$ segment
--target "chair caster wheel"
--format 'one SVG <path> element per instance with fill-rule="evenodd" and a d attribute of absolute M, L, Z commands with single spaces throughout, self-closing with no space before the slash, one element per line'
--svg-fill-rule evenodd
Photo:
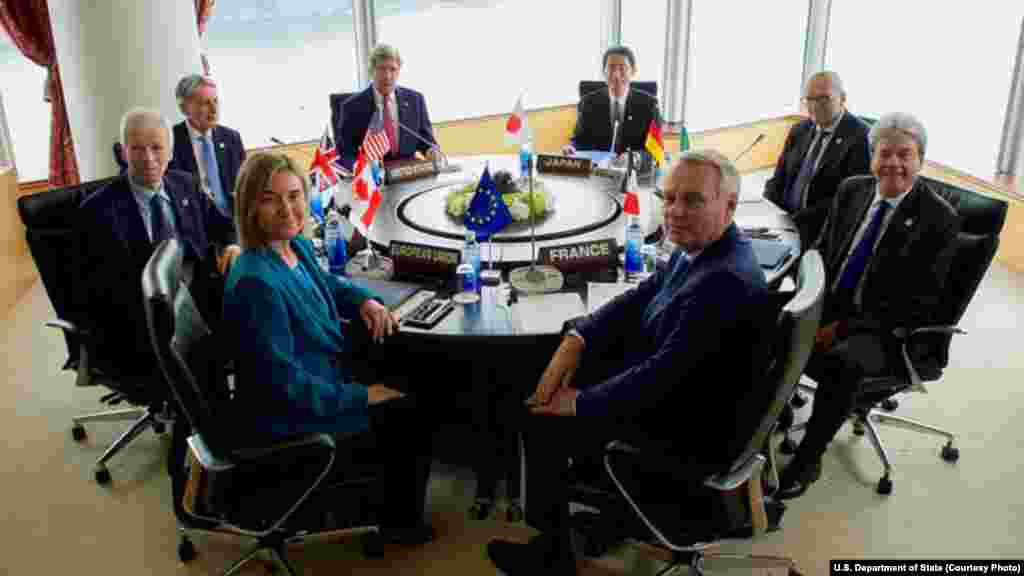
<path fill-rule="evenodd" d="M 177 549 L 179 559 L 184 563 L 188 563 L 195 558 L 197 554 L 193 543 L 187 538 L 182 538 Z"/>
<path fill-rule="evenodd" d="M 853 429 L 852 431 L 854 435 L 859 436 L 864 436 L 866 430 L 865 425 L 860 421 L 858 420 L 853 423 Z"/>
<path fill-rule="evenodd" d="M 81 425 L 76 425 L 72 427 L 71 432 L 73 439 L 77 442 L 82 442 L 87 436 L 85 428 Z"/>
<path fill-rule="evenodd" d="M 959 457 L 959 449 L 950 443 L 945 444 L 941 451 L 941 455 L 942 459 L 948 462 L 954 462 L 958 461 Z"/>
<path fill-rule="evenodd" d="M 517 523 L 522 521 L 523 517 L 523 511 L 521 507 L 517 503 L 513 503 L 509 505 L 506 511 L 506 520 L 511 523 Z"/>
<path fill-rule="evenodd" d="M 791 455 L 795 454 L 798 446 L 796 442 L 791 438 L 787 436 L 784 440 L 779 447 L 779 452 L 785 455 Z"/>
<path fill-rule="evenodd" d="M 886 411 L 889 412 L 896 410 L 899 404 L 897 399 L 892 398 L 888 398 L 890 399 L 883 400 L 880 405 L 881 408 Z"/>
<path fill-rule="evenodd" d="M 796 408 L 801 408 L 806 405 L 808 401 L 807 397 L 799 393 L 795 393 L 791 399 L 790 402 L 791 405 Z"/>
<path fill-rule="evenodd" d="M 104 466 L 100 466 L 95 469 L 94 474 L 94 478 L 97 483 L 101 485 L 107 485 L 111 480 L 111 476 L 109 470 Z"/>
<path fill-rule="evenodd" d="M 489 516 L 494 504 L 492 500 L 484 498 L 477 498 L 472 506 L 468 510 L 467 515 L 474 520 L 481 520 L 485 519 Z"/>
<path fill-rule="evenodd" d="M 892 490 L 892 482 L 889 477 L 885 476 L 880 479 L 878 483 L 876 488 L 876 492 L 881 495 L 887 495 L 891 494 Z"/>
<path fill-rule="evenodd" d="M 166 425 L 162 422 L 154 422 L 152 426 L 153 430 L 156 434 L 161 435 L 166 432 Z"/>
<path fill-rule="evenodd" d="M 705 576 L 704 565 L 704 558 L 702 554 L 695 554 L 692 558 L 690 562 L 690 570 L 691 574 L 698 576 Z"/>
<path fill-rule="evenodd" d="M 368 558 L 379 558 L 384 556 L 384 542 L 379 532 L 372 531 L 363 535 L 360 542 L 364 556 Z"/>

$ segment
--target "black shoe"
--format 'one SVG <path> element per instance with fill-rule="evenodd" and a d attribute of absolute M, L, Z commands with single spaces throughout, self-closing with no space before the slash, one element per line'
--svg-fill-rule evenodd
<path fill-rule="evenodd" d="M 540 574 L 561 575 L 576 575 L 576 563 L 571 544 L 567 541 L 559 545 L 554 537 L 544 534 L 540 534 L 524 544 L 495 539 L 487 544 L 487 554 L 496 567 L 506 576 L 536 576 Z"/>
<path fill-rule="evenodd" d="M 433 541 L 435 537 L 435 532 L 432 526 L 428 523 L 421 523 L 411 527 L 395 528 L 381 528 L 381 535 L 384 541 L 388 543 L 413 547 L 422 545 Z"/>
<path fill-rule="evenodd" d="M 820 458 L 816 458 L 808 464 L 804 464 L 798 455 L 786 469 L 781 476 L 779 489 L 774 496 L 778 499 L 783 500 L 797 498 L 806 492 L 810 485 L 817 481 L 820 477 L 822 472 L 822 463 Z"/>

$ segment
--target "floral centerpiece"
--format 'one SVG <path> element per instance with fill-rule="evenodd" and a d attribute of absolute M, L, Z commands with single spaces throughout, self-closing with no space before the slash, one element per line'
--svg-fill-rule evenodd
<path fill-rule="evenodd" d="M 508 171 L 499 171 L 494 174 L 495 187 L 509 209 L 514 222 L 528 220 L 532 211 L 534 218 L 541 218 L 548 212 L 553 211 L 553 200 L 551 194 L 546 189 L 542 182 L 535 178 L 533 184 L 533 197 L 531 202 L 528 181 L 514 179 Z M 462 219 L 476 190 L 478 183 L 474 181 L 450 191 L 446 198 L 446 211 L 451 217 Z"/>

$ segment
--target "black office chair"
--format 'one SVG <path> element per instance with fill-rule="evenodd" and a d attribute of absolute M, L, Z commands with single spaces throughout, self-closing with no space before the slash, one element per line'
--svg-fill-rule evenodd
<path fill-rule="evenodd" d="M 641 539 L 672 552 L 672 561 L 658 574 L 665 574 L 688 562 L 692 573 L 703 574 L 706 563 L 716 560 L 706 550 L 724 540 L 753 538 L 778 527 L 785 505 L 769 497 L 778 486 L 775 458 L 769 444 L 780 413 L 792 395 L 809 357 L 822 311 L 825 283 L 824 265 L 818 251 L 809 251 L 802 259 L 797 273 L 795 293 L 778 296 L 788 300 L 779 313 L 775 331 L 764 339 L 770 346 L 766 356 L 764 375 L 769 385 L 753 387 L 762 395 L 743 399 L 757 404 L 760 419 L 751 425 L 751 435 L 740 450 L 729 472 L 706 478 L 700 500 L 680 502 L 670 494 L 650 493 L 651 487 L 644 483 L 644 494 L 639 494 L 628 479 L 640 468 L 661 478 L 686 477 L 686 470 L 669 455 L 651 447 L 635 446 L 616 441 L 608 444 L 604 457 L 604 471 L 614 487 L 616 497 L 625 500 L 626 507 L 639 521 L 638 527 L 631 517 L 609 519 L 627 532 L 616 535 Z M 795 566 L 789 559 L 766 557 L 746 557 L 743 563 L 753 568 L 782 568 L 796 574 Z M 672 515 L 664 512 L 676 504 L 705 512 L 710 508 L 717 510 L 713 522 L 694 525 L 694 515 Z M 589 533 L 595 528 L 584 526 L 584 550 L 587 555 L 603 555 L 609 542 L 594 547 Z M 593 523 L 593 515 L 583 511 L 589 521 Z M 764 495 L 764 486 L 769 487 L 769 496 Z M 736 558 L 729 557 L 729 563 L 736 563 Z M 585 504 L 595 505 L 592 499 Z"/>
<path fill-rule="evenodd" d="M 605 81 L 581 80 L 579 83 L 579 97 L 582 99 L 593 92 L 601 90 L 607 90 L 607 84 Z M 634 81 L 630 83 L 631 89 L 639 90 L 657 98 L 657 81 Z"/>
<path fill-rule="evenodd" d="M 115 163 L 118 166 L 119 174 L 124 175 L 127 171 L 128 165 L 125 157 L 123 148 L 120 142 L 115 142 L 112 146 L 112 152 Z"/>
<path fill-rule="evenodd" d="M 343 120 L 342 105 L 356 93 L 335 93 L 329 95 L 329 99 L 331 116 L 331 123 L 332 133 L 336 146 L 341 133 L 341 124 Z"/>
<path fill-rule="evenodd" d="M 928 178 L 921 177 L 955 208 L 960 218 L 961 230 L 956 240 L 957 245 L 944 291 L 938 304 L 937 325 L 920 327 L 907 334 L 902 332 L 895 334 L 901 341 L 905 374 L 865 379 L 854 413 L 854 433 L 861 436 L 866 432 L 884 466 L 884 473 L 875 488 L 879 494 L 890 494 L 892 490 L 892 465 L 875 424 L 892 425 L 945 438 L 946 442 L 939 454 L 946 462 L 956 462 L 959 457 L 959 449 L 954 446 L 955 435 L 942 429 L 890 413 L 899 406 L 894 396 L 906 392 L 925 391 L 924 383 L 939 380 L 948 362 L 952 335 L 966 333 L 957 326 L 992 261 L 997 250 L 1008 207 L 1006 202 Z M 787 436 L 781 448 L 784 453 L 792 453 L 796 448 L 795 442 Z M 814 391 L 817 387 L 801 383 L 800 389 Z M 801 424 L 790 428 L 796 430 L 803 428 Z"/>
<path fill-rule="evenodd" d="M 230 402 L 231 394 L 217 340 L 204 321 L 186 285 L 189 263 L 184 260 L 181 246 L 174 238 L 157 246 L 143 273 L 143 293 L 151 342 L 175 403 L 193 431 L 187 440 L 190 453 L 213 481 L 208 485 L 213 493 L 196 496 L 203 503 L 174 508 L 182 525 L 178 554 L 183 563 L 195 558 L 196 552 L 188 533 L 218 532 L 255 539 L 256 544 L 224 572 L 225 576 L 236 573 L 244 564 L 265 549 L 289 576 L 296 573 L 286 557 L 286 545 L 318 536 L 363 532 L 362 546 L 367 555 L 381 555 L 383 548 L 376 524 L 334 529 L 317 522 L 322 505 L 314 500 L 327 485 L 326 480 L 339 451 L 330 435 L 314 434 L 271 443 L 252 445 L 252 440 L 233 434 Z M 345 486 L 369 486 L 374 477 L 367 474 L 345 478 Z M 309 479 L 297 472 L 281 477 L 280 470 L 314 470 Z"/>
<path fill-rule="evenodd" d="M 58 318 L 45 323 L 63 331 L 69 355 L 62 369 L 76 371 L 76 386 L 103 385 L 112 391 L 100 400 L 111 407 L 123 402 L 136 407 L 110 410 L 73 418 L 72 437 L 79 442 L 87 438 L 84 423 L 133 420 L 133 425 L 114 441 L 96 462 L 93 476 L 99 484 L 110 482 L 110 473 L 105 464 L 134 438 L 150 427 L 160 435 L 170 420 L 160 396 L 140 395 L 133 386 L 129 393 L 116 376 L 105 374 L 95 368 L 97 358 L 89 336 L 89 327 L 83 325 L 82 309 L 86 304 L 80 296 L 83 290 L 80 280 L 81 244 L 76 222 L 79 205 L 84 198 L 107 185 L 113 179 L 105 179 L 42 192 L 19 198 L 18 211 L 26 227 L 26 239 L 47 293 Z"/>
<path fill-rule="evenodd" d="M 771 492 L 778 486 L 774 456 L 769 444 L 780 413 L 793 393 L 810 355 L 822 310 L 825 287 L 824 265 L 818 251 L 810 251 L 802 258 L 798 272 L 796 292 L 779 314 L 773 350 L 765 372 L 767 382 L 760 419 L 752 435 L 728 472 L 711 476 L 703 482 L 707 490 L 699 498 L 722 502 L 722 514 L 709 524 L 694 526 L 690 517 L 663 514 L 662 503 L 672 501 L 672 495 L 636 493 L 627 480 L 638 466 L 656 470 L 668 477 L 686 477 L 685 469 L 673 470 L 672 458 L 652 450 L 616 441 L 607 446 L 604 458 L 605 470 L 628 505 L 653 537 L 653 545 L 672 551 L 672 561 L 659 574 L 664 574 L 687 562 L 692 573 L 700 574 L 719 557 L 705 551 L 724 540 L 755 538 L 769 530 L 777 529 L 785 506 L 765 495 L 763 489 L 766 484 Z M 790 559 L 750 555 L 742 559 L 750 569 L 786 568 L 792 575 L 798 572 Z M 728 563 L 734 565 L 738 558 L 729 556 Z M 771 473 L 765 476 L 766 459 Z M 744 502 L 737 502 L 745 493 Z M 702 503 L 692 502 L 697 508 Z"/>

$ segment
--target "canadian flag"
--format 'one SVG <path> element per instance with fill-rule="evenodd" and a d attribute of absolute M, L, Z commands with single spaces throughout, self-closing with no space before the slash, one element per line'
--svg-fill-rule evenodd
<path fill-rule="evenodd" d="M 382 197 L 379 186 L 376 163 L 368 160 L 361 147 L 354 168 L 354 178 L 352 186 L 352 200 L 349 220 L 360 232 L 364 237 L 368 237 L 368 230 L 374 219 L 375 213 L 382 201 Z"/>
<path fill-rule="evenodd" d="M 516 101 L 515 107 L 505 126 L 505 143 L 509 145 L 521 146 L 531 141 L 532 137 L 528 124 L 526 115 L 522 105 L 522 95 Z"/>

